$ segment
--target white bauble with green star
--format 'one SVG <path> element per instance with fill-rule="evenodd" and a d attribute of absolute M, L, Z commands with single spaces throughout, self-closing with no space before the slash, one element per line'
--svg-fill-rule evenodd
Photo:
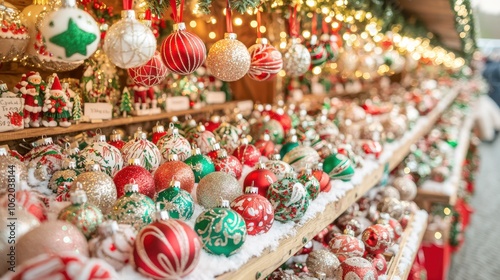
<path fill-rule="evenodd" d="M 41 26 L 41 31 L 43 38 L 48 50 L 53 54 L 54 58 L 60 59 L 64 61 L 80 61 L 89 57 L 97 50 L 100 39 L 100 33 L 99 26 L 90 14 L 78 8 L 75 3 L 76 0 L 63 0 L 63 4 L 61 8 L 48 14 L 44 19 Z"/>

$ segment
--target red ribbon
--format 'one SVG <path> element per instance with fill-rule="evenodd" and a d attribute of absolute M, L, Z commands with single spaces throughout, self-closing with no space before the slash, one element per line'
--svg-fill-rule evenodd
<path fill-rule="evenodd" d="M 126 10 L 132 10 L 133 2 L 133 0 L 123 0 L 123 9 Z"/>
<path fill-rule="evenodd" d="M 324 34 L 328 34 L 330 33 L 329 30 L 327 22 L 323 19 L 322 22 L 322 31 Z"/>
<path fill-rule="evenodd" d="M 227 32 L 229 33 L 233 33 L 232 18 L 231 10 L 229 0 L 227 0 L 226 13 L 226 24 Z"/>
<path fill-rule="evenodd" d="M 297 22 L 297 7 L 298 5 L 293 6 L 295 7 L 291 7 L 291 12 L 289 20 L 289 32 L 291 37 L 294 38 L 298 37 L 299 30 Z"/>
<path fill-rule="evenodd" d="M 144 19 L 147 20 L 151 20 L 152 14 L 151 16 L 151 11 L 152 10 L 148 9 L 145 11 L 145 15 Z"/>
<path fill-rule="evenodd" d="M 183 14 L 184 0 L 181 0 L 180 3 L 179 9 L 177 9 L 177 4 L 176 0 L 170 0 L 170 4 L 172 9 L 172 18 L 176 24 L 182 22 L 183 18 Z"/>
<path fill-rule="evenodd" d="M 314 13 L 313 16 L 312 21 L 312 25 L 311 29 L 312 27 L 311 33 L 312 35 L 316 35 L 317 33 L 317 13 Z"/>
<path fill-rule="evenodd" d="M 262 36 L 260 29 L 261 25 L 261 13 L 259 8 L 257 11 L 257 38 L 261 38 Z"/>

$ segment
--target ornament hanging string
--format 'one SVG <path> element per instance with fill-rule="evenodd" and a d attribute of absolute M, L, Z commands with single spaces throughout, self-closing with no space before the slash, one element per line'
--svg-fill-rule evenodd
<path fill-rule="evenodd" d="M 297 33 L 299 33 L 297 21 L 297 7 L 298 5 L 293 6 L 295 7 L 291 7 L 291 12 L 289 20 L 289 32 L 291 37 L 293 38 L 297 38 L 299 34 Z"/>
<path fill-rule="evenodd" d="M 311 29 L 311 35 L 317 35 L 317 25 L 318 21 L 317 17 L 317 13 L 314 13 L 313 15 L 311 27 L 312 31 Z"/>
<path fill-rule="evenodd" d="M 261 29 L 261 13 L 259 8 L 257 11 L 257 38 L 261 38 L 262 36 L 260 29 Z"/>
<path fill-rule="evenodd" d="M 133 0 L 123 0 L 123 9 L 126 10 L 132 10 L 133 2 Z"/>
<path fill-rule="evenodd" d="M 145 12 L 145 16 L 144 19 L 147 20 L 151 20 L 152 18 L 151 10 L 149 9 L 148 8 Z"/>
<path fill-rule="evenodd" d="M 231 8 L 230 5 L 229 0 L 227 0 L 226 13 L 226 24 L 227 32 L 229 33 L 233 33 L 232 18 Z"/>
<path fill-rule="evenodd" d="M 323 34 L 330 34 L 327 22 L 323 19 L 322 22 L 322 30 Z"/>
<path fill-rule="evenodd" d="M 179 9 L 177 9 L 177 4 L 176 0 L 170 0 L 170 4 L 172 9 L 172 18 L 176 24 L 182 22 L 183 18 L 183 14 L 184 0 L 181 0 L 180 3 Z"/>

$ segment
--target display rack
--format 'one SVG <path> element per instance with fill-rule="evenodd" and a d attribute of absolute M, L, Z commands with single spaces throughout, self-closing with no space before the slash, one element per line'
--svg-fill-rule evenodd
<path fill-rule="evenodd" d="M 378 184 L 386 172 L 395 168 L 407 155 L 414 144 L 431 130 L 438 119 L 444 111 L 454 101 L 458 94 L 458 90 L 454 89 L 449 92 L 427 116 L 423 117 L 413 130 L 406 134 L 400 142 L 399 147 L 388 147 L 381 156 L 377 167 L 363 178 L 362 182 L 346 192 L 344 196 L 333 202 L 327 204 L 324 210 L 319 212 L 315 216 L 303 223 L 300 223 L 294 227 L 296 233 L 292 236 L 287 236 L 279 240 L 279 246 L 274 249 L 268 248 L 264 250 L 260 256 L 251 258 L 237 269 L 218 276 L 217 279 L 262 279 L 271 273 L 299 250 L 319 232 L 330 224 L 350 206 L 361 197 L 370 189 Z"/>

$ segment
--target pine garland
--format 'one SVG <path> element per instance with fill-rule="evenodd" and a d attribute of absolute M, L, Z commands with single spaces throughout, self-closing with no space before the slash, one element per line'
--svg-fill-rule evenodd
<path fill-rule="evenodd" d="M 229 0 L 231 8 L 231 10 L 236 11 L 240 13 L 244 13 L 249 9 L 253 9 L 257 7 L 261 4 L 261 0 Z M 197 4 L 200 11 L 205 14 L 210 14 L 210 9 L 212 5 L 213 0 L 199 0 Z"/>
<path fill-rule="evenodd" d="M 144 2 L 146 2 L 149 9 L 150 9 L 152 13 L 160 17 L 164 14 L 164 13 L 170 6 L 170 1 L 168 0 L 147 0 Z"/>

